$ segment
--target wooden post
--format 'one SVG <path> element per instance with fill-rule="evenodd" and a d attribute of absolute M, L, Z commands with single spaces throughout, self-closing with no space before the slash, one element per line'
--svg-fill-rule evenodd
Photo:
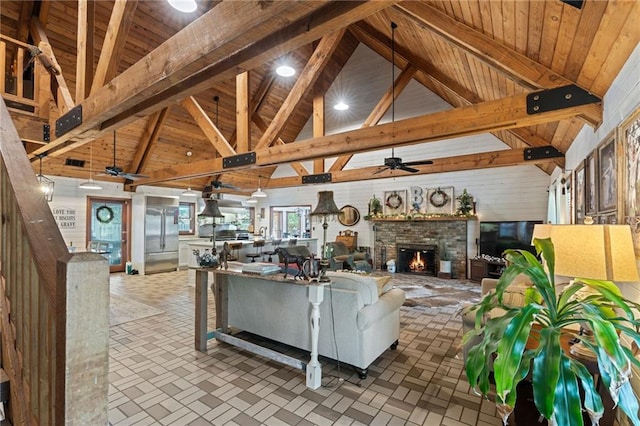
<path fill-rule="evenodd" d="M 65 369 L 59 370 L 59 380 L 64 380 L 64 407 L 57 406 L 57 424 L 108 425 L 108 361 L 109 339 L 109 267 L 106 258 L 96 253 L 76 253 L 67 262 L 59 261 L 57 276 L 58 286 L 66 287 L 66 317 L 63 308 L 58 317 L 58 327 L 64 327 L 66 338 L 63 342 L 56 342 L 62 346 L 59 352 L 64 354 Z"/>

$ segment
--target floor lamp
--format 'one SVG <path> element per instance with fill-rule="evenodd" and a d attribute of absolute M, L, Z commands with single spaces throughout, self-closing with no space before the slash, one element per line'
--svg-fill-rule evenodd
<path fill-rule="evenodd" d="M 318 203 L 314 211 L 310 213 L 310 216 L 316 216 L 322 219 L 323 235 L 323 241 L 320 264 L 320 275 L 318 279 L 319 282 L 328 282 L 331 280 L 325 275 L 329 265 L 329 261 L 326 257 L 326 246 L 327 230 L 328 226 L 327 219 L 339 215 L 340 211 L 335 204 L 333 197 L 333 191 L 320 191 L 318 194 Z"/>
<path fill-rule="evenodd" d="M 215 199 L 206 199 L 205 202 L 205 206 L 202 212 L 198 214 L 198 218 L 212 218 L 212 244 L 213 242 L 212 254 L 214 257 L 217 253 L 216 248 L 216 237 L 215 232 L 216 222 L 216 218 L 225 217 L 220 211 L 218 205 L 218 201 Z"/>

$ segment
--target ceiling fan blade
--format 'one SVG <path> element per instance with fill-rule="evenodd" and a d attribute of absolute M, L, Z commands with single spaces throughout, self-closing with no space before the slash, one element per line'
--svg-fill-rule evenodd
<path fill-rule="evenodd" d="M 236 191 L 240 191 L 240 188 L 236 186 L 229 184 L 218 182 L 218 186 L 224 188 L 231 189 Z"/>
<path fill-rule="evenodd" d="M 415 173 L 419 171 L 418 169 L 413 168 L 409 167 L 405 164 L 402 165 L 397 167 L 398 169 L 412 173 Z"/>
<path fill-rule="evenodd" d="M 377 174 L 381 173 L 386 170 L 390 168 L 389 167 L 383 166 L 381 166 L 381 168 L 373 173 L 374 175 Z"/>
<path fill-rule="evenodd" d="M 433 164 L 433 162 L 432 160 L 424 160 L 420 161 L 415 161 L 402 163 L 406 166 L 428 165 Z"/>
<path fill-rule="evenodd" d="M 145 178 L 148 178 L 148 176 L 140 174 L 130 173 L 124 172 L 122 172 L 118 174 L 119 177 L 123 177 L 127 179 L 134 180 Z"/>

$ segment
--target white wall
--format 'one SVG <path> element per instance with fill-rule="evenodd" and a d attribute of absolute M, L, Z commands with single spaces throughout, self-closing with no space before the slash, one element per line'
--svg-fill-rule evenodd
<path fill-rule="evenodd" d="M 638 44 L 630 57 L 606 94 L 603 99 L 604 111 L 603 123 L 594 131 L 591 127 L 585 126 L 573 143 L 566 156 L 566 169 L 572 170 L 591 153 L 604 138 L 619 125 L 634 111 L 640 106 L 640 44 Z M 640 286 L 636 283 L 619 285 L 626 296 L 635 301 L 640 302 Z M 640 260 L 638 266 L 640 271 Z"/>

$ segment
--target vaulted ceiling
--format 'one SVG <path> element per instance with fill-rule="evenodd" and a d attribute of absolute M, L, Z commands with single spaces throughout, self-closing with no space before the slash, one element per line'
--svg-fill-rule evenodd
<path fill-rule="evenodd" d="M 141 184 L 202 188 L 214 179 L 252 192 L 262 176 L 262 188 L 301 185 L 302 176 L 330 172 L 334 182 L 382 178 L 406 172 L 379 169 L 382 162 L 362 168 L 349 167 L 352 154 L 489 132 L 506 144 L 509 149 L 435 158 L 432 165 L 415 166 L 421 174 L 532 163 L 549 173 L 564 162 L 561 156 L 546 155 L 549 146 L 564 154 L 584 124 L 595 127 L 603 120 L 601 99 L 640 39 L 640 2 L 586 0 L 582 2 L 450 0 L 428 1 L 199 1 L 196 13 L 178 13 L 165 1 L 1 1 L 0 49 L 7 72 L 2 92 L 35 170 L 42 156 L 44 174 L 84 178 L 111 165 L 115 163 L 125 171 L 148 176 L 134 181 L 93 174 L 94 178 L 127 182 L 129 189 Z M 368 96 L 365 80 L 348 89 L 366 102 L 359 107 L 366 115 L 348 125 L 356 129 L 332 134 L 325 129 L 336 128 L 325 97 L 331 87 L 345 83 L 341 71 L 361 45 L 390 62 L 392 58 L 392 22 L 396 24 L 393 62 L 397 69 L 394 88 L 390 79 L 377 97 Z M 451 108 L 388 121 L 389 110 L 409 83 L 420 85 L 446 102 Z M 25 112 L 15 90 L 20 74 L 28 76 L 29 64 L 51 64 L 43 79 L 36 78 L 33 112 Z M 292 62 L 298 73 L 292 78 L 277 77 L 273 69 L 284 59 Z M 254 153 L 254 160 L 225 167 L 223 157 Z M 279 164 L 291 164 L 296 176 L 269 178 Z M 543 147 L 539 159 L 527 159 L 526 148 Z M 33 63 L 28 51 L 18 49 L 36 45 L 42 52 Z M 42 124 L 50 124 L 50 140 L 45 143 Z M 300 133 L 309 121 L 312 135 L 303 138 Z M 57 121 L 74 123 L 64 132 Z M 84 168 L 69 162 L 84 159 Z"/>

